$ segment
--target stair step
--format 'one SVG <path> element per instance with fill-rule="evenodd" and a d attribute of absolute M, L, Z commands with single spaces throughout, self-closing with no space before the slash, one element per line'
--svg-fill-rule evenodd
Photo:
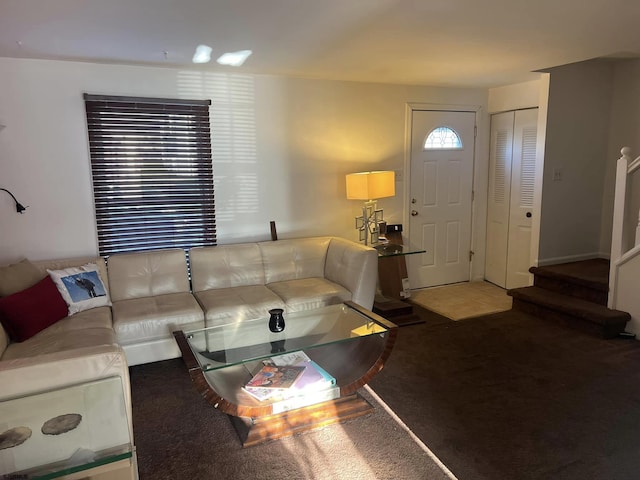
<path fill-rule="evenodd" d="M 608 293 L 608 283 L 609 261 L 605 259 L 591 259 L 583 261 L 539 267 L 532 267 L 528 270 L 534 275 L 534 285 L 541 288 L 603 305 L 607 305 Z"/>
<path fill-rule="evenodd" d="M 552 319 L 602 336 L 606 338 L 612 338 L 623 332 L 630 315 L 626 312 L 609 309 L 605 306 L 577 298 L 541 288 L 536 286 L 508 290 L 507 294 L 513 297 L 513 308 L 544 317 L 548 317 Z"/>

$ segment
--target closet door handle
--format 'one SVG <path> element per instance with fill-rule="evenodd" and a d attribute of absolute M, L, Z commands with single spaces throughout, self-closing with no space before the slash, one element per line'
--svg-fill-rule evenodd
<path fill-rule="evenodd" d="M 527 218 L 531 218 L 532 217 L 532 213 L 531 212 L 527 212 L 526 215 Z"/>

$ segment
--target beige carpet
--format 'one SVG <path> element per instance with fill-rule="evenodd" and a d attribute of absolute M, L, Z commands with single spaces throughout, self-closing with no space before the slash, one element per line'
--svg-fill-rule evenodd
<path fill-rule="evenodd" d="M 460 320 L 510 310 L 512 305 L 512 298 L 507 295 L 505 290 L 487 282 L 467 282 L 457 284 L 435 287 L 412 291 L 411 301 L 437 313 L 453 320 Z"/>

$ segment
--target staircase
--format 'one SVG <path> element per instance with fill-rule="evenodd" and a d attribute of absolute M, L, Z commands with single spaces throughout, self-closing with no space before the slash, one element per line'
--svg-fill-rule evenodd
<path fill-rule="evenodd" d="M 558 322 L 604 338 L 614 338 L 624 332 L 626 323 L 631 318 L 628 313 L 607 308 L 609 268 L 609 261 L 605 259 L 593 259 L 584 261 L 541 267 L 532 267 L 528 270 L 534 275 L 534 286 L 513 289 L 506 291 L 513 299 L 513 309 Z"/>

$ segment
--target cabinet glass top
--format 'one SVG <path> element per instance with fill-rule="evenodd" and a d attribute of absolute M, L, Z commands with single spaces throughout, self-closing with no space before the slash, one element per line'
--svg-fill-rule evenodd
<path fill-rule="evenodd" d="M 234 323 L 194 330 L 185 331 L 184 335 L 202 370 L 207 371 L 279 354 L 341 342 L 355 340 L 364 336 L 376 334 L 386 334 L 390 328 L 396 328 L 393 324 L 370 312 L 352 307 L 347 303 L 311 310 L 284 314 L 285 330 L 279 333 L 269 331 L 269 315 L 253 320 L 245 320 Z"/>
<path fill-rule="evenodd" d="M 0 402 L 0 433 L 12 432 L 11 437 L 20 436 L 20 442 L 0 450 L 0 478 L 54 479 L 133 457 L 129 426 L 122 380 L 119 376 L 103 379 L 63 388 L 6 400 Z"/>

